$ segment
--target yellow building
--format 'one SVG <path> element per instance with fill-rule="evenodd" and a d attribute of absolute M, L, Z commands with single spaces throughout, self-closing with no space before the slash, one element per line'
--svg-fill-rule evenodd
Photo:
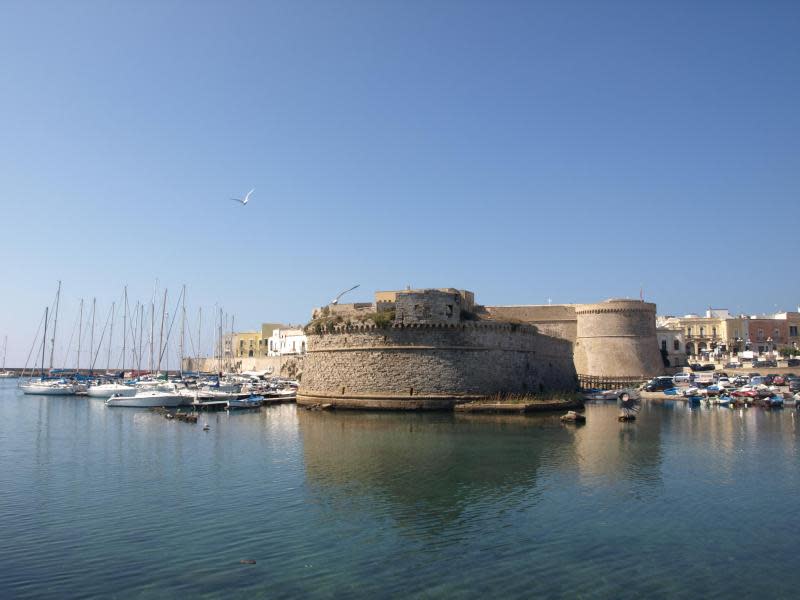
<path fill-rule="evenodd" d="M 748 337 L 748 320 L 731 316 L 726 309 L 709 309 L 704 316 L 692 315 L 671 318 L 672 321 L 678 323 L 683 332 L 686 345 L 686 355 L 695 356 L 705 352 L 713 352 L 730 353 L 744 350 Z"/>
<path fill-rule="evenodd" d="M 251 331 L 247 332 L 237 332 L 233 334 L 233 348 L 234 356 L 238 358 L 247 357 L 252 357 L 260 355 L 259 351 L 261 339 L 261 331 Z"/>

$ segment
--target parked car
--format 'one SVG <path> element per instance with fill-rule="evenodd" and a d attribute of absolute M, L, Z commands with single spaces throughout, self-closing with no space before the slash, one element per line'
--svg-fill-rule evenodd
<path fill-rule="evenodd" d="M 742 368 L 742 364 L 735 362 L 729 362 L 724 365 L 725 370 L 726 369 L 738 369 Z"/>
<path fill-rule="evenodd" d="M 674 384 L 672 376 L 659 376 L 661 377 L 656 377 L 647 382 L 644 387 L 645 391 L 652 392 L 659 391 L 672 388 L 676 384 Z"/>
<path fill-rule="evenodd" d="M 768 385 L 766 382 L 766 377 L 759 376 L 755 376 L 750 378 L 750 380 L 749 385 L 753 386 L 764 385 Z"/>
<path fill-rule="evenodd" d="M 747 385 L 751 379 L 747 376 L 743 375 L 738 375 L 740 376 L 735 377 L 733 381 L 733 385 L 740 386 Z"/>
<path fill-rule="evenodd" d="M 726 372 L 722 371 L 715 371 L 713 375 L 713 379 L 717 380 L 722 377 L 728 378 L 729 376 Z"/>
<path fill-rule="evenodd" d="M 776 385 L 777 386 L 781 385 L 785 385 L 786 383 L 785 377 L 783 375 L 777 374 L 778 375 L 774 375 L 772 381 L 772 385 Z"/>
<path fill-rule="evenodd" d="M 748 373 L 748 376 L 752 378 L 753 377 L 759 377 L 761 376 L 760 372 L 752 372 Z"/>
<path fill-rule="evenodd" d="M 787 362 L 787 366 L 790 367 L 795 367 L 800 366 L 800 359 L 789 359 Z"/>
<path fill-rule="evenodd" d="M 712 364 L 706 364 L 694 363 L 689 365 L 692 371 L 713 371 L 716 367 Z"/>
<path fill-rule="evenodd" d="M 766 385 L 778 385 L 774 383 L 775 375 L 773 374 L 768 374 L 763 377 L 763 384 Z"/>
<path fill-rule="evenodd" d="M 674 384 L 683 383 L 690 383 L 694 378 L 694 373 L 688 373 L 682 372 L 674 375 L 672 379 Z"/>
<path fill-rule="evenodd" d="M 800 379 L 791 379 L 790 381 L 789 379 L 788 387 L 789 391 L 793 393 L 800 392 Z"/>

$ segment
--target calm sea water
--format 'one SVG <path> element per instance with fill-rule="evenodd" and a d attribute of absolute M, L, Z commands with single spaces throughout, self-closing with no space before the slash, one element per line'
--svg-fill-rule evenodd
<path fill-rule="evenodd" d="M 310 413 L 288 404 L 246 414 L 209 414 L 210 429 L 168 421 L 146 410 L 111 408 L 94 399 L 21 396 L 11 382 L 0 382 L 0 598 L 134 597 L 282 598 L 381 597 L 462 598 L 484 597 L 731 598 L 797 598 L 800 588 L 800 518 L 800 459 L 797 411 L 690 409 L 681 404 L 645 405 L 636 424 L 618 424 L 614 406 L 589 405 L 585 427 L 562 426 L 555 417 L 461 417 L 449 414 Z M 256 559 L 256 565 L 239 564 L 241 559 Z"/>

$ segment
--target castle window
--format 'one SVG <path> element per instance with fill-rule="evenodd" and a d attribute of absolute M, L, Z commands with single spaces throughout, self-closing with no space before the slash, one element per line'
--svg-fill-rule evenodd
<path fill-rule="evenodd" d="M 451 316 L 453 315 L 453 305 L 449 304 L 447 305 L 446 306 L 446 316 L 450 317 Z"/>
<path fill-rule="evenodd" d="M 675 351 L 679 351 L 680 349 L 680 343 L 678 339 L 674 339 L 673 342 L 674 349 Z"/>
<path fill-rule="evenodd" d="M 662 351 L 666 352 L 667 350 L 667 342 L 664 338 L 661 342 L 661 345 Z"/>

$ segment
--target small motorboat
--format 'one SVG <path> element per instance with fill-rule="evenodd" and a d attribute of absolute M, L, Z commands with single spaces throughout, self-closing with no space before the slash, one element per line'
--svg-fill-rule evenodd
<path fill-rule="evenodd" d="M 678 388 L 672 387 L 674 388 L 669 388 L 662 391 L 666 395 L 678 395 L 680 390 Z"/>
<path fill-rule="evenodd" d="M 783 397 L 775 395 L 770 397 L 765 400 L 765 405 L 771 408 L 782 408 L 784 405 L 784 401 Z"/>
<path fill-rule="evenodd" d="M 265 400 L 263 396 L 259 395 L 252 395 L 248 397 L 239 399 L 235 398 L 228 400 L 227 407 L 229 409 L 248 409 L 259 408 Z"/>

